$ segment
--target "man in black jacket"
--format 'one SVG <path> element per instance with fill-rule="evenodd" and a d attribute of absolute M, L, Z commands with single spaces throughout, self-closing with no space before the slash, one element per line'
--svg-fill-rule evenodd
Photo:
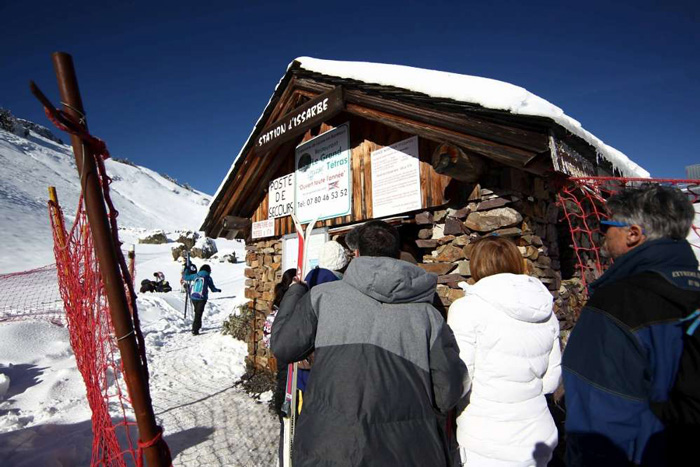
<path fill-rule="evenodd" d="M 697 261 L 686 238 L 694 217 L 694 209 L 684 194 L 674 188 L 659 186 L 646 186 L 628 189 L 610 198 L 606 204 L 612 219 L 601 222 L 605 235 L 604 249 L 616 262 L 590 287 L 591 295 L 570 337 L 563 358 L 563 374 L 566 397 L 567 466 L 650 465 L 690 465 L 678 460 L 698 442 L 697 434 L 700 423 L 700 331 L 695 332 L 700 302 L 700 274 Z"/>
<path fill-rule="evenodd" d="M 399 259 L 398 232 L 383 221 L 371 221 L 362 228 L 359 239 L 359 256 L 351 262 L 342 280 L 316 286 L 309 293 L 303 284 L 293 285 L 284 297 L 272 329 L 271 347 L 276 357 L 283 361 L 299 361 L 315 350 L 315 359 L 296 430 L 293 458 L 294 467 L 328 465 L 367 466 L 438 466 L 447 464 L 446 445 L 440 434 L 439 417 L 454 407 L 464 394 L 467 373 L 451 330 L 431 304 L 436 287 L 436 276 Z"/>

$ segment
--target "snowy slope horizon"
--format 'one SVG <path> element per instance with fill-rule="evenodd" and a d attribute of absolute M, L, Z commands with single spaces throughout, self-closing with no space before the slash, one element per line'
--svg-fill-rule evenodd
<path fill-rule="evenodd" d="M 24 130 L 12 132 L 0 129 L 0 237 L 0 273 L 26 270 L 53 263 L 52 240 L 47 208 L 48 186 L 55 186 L 68 223 L 72 223 L 80 194 L 78 174 L 71 146 L 61 143 L 41 126 L 18 119 Z M 119 215 L 118 220 L 120 228 L 132 228 L 174 230 L 197 230 L 206 213 L 211 199 L 209 195 L 179 184 L 148 168 L 110 160 L 106 161 L 107 173 L 112 177 L 111 196 Z"/>

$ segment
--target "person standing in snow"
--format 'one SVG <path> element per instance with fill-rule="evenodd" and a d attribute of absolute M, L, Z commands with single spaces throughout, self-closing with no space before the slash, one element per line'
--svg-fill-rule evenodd
<path fill-rule="evenodd" d="M 548 408 L 545 395 L 554 392 L 559 384 L 561 373 L 561 358 L 558 320 L 552 311 L 553 301 L 552 295 L 538 279 L 525 275 L 524 261 L 514 243 L 502 237 L 486 237 L 475 242 L 471 255 L 470 266 L 475 284 L 467 289 L 464 297 L 455 301 L 449 309 L 448 320 L 459 344 L 460 354 L 468 369 L 471 380 L 470 403 L 457 419 L 457 437 L 463 464 L 469 466 L 546 466 L 558 441 L 557 429 Z"/>
<path fill-rule="evenodd" d="M 208 298 L 208 291 L 217 292 L 222 292 L 214 284 L 211 274 L 211 269 L 209 265 L 205 264 L 199 270 L 196 274 L 184 272 L 183 279 L 186 281 L 192 281 L 190 287 L 190 297 L 192 301 L 195 315 L 192 326 L 192 335 L 198 335 L 202 325 L 202 317 Z"/>
<path fill-rule="evenodd" d="M 566 461 L 568 466 L 649 465 L 693 465 L 697 456 L 694 449 L 700 437 L 700 331 L 696 330 L 700 325 L 700 276 L 697 259 L 686 239 L 695 215 L 692 204 L 680 190 L 670 187 L 650 185 L 626 189 L 608 199 L 607 204 L 610 220 L 601 221 L 601 230 L 604 234 L 603 252 L 616 261 L 598 280 L 589 285 L 590 296 L 571 334 L 563 357 L 567 443 Z"/>
<path fill-rule="evenodd" d="M 283 300 L 273 326 L 271 344 L 275 356 L 282 361 L 299 361 L 315 351 L 314 366 L 295 433 L 293 463 L 295 467 L 326 465 L 428 466 L 447 465 L 447 447 L 440 434 L 438 413 L 445 413 L 454 407 L 463 395 L 468 378 L 452 332 L 431 302 L 436 290 L 437 276 L 399 259 L 399 244 L 396 229 L 382 221 L 371 221 L 364 225 L 359 234 L 359 256 L 352 261 L 341 280 L 319 285 L 308 291 L 305 284 L 292 285 Z"/>

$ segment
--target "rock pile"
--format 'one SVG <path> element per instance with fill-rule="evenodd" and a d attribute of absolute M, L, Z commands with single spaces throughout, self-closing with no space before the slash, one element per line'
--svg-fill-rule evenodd
<path fill-rule="evenodd" d="M 164 231 L 160 230 L 155 230 L 141 237 L 139 237 L 138 242 L 140 244 L 164 244 L 168 242 L 168 239 Z"/>
<path fill-rule="evenodd" d="M 438 275 L 438 294 L 442 305 L 446 308 L 465 294 L 458 284 L 463 281 L 472 284 L 470 262 L 472 245 L 479 238 L 492 235 L 512 238 L 516 243 L 527 267 L 528 273 L 539 278 L 556 297 L 562 280 L 559 268 L 556 223 L 558 219 L 557 208 L 551 193 L 543 189 L 537 192 L 540 196 L 536 197 L 526 192 L 520 192 L 510 189 L 487 189 L 477 185 L 469 196 L 467 204 L 459 209 L 451 208 L 417 214 L 415 219 L 420 228 L 415 245 L 423 250 L 422 262 L 419 266 Z"/>

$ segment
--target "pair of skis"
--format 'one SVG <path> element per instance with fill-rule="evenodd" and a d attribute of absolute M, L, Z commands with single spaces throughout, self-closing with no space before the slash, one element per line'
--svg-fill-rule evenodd
<path fill-rule="evenodd" d="M 185 292 L 185 300 L 184 313 L 183 320 L 186 320 L 188 304 L 191 301 L 190 296 L 190 285 L 191 281 L 186 281 L 183 285 Z M 190 269 L 191 261 L 189 252 L 187 252 L 185 266 L 185 274 L 190 274 Z"/>
<path fill-rule="evenodd" d="M 283 465 L 279 467 L 292 467 L 292 456 L 293 442 L 297 412 L 297 381 L 298 367 L 296 362 L 288 364 L 287 375 L 287 381 L 285 395 L 285 400 L 282 409 L 285 415 L 283 420 L 284 426 L 283 453 Z M 308 242 L 312 231 L 319 217 L 314 218 L 307 226 L 306 231 L 293 213 L 292 218 L 295 224 L 298 236 L 298 253 L 297 276 L 298 280 L 303 280 L 307 271 L 305 270 L 308 248 Z"/>

